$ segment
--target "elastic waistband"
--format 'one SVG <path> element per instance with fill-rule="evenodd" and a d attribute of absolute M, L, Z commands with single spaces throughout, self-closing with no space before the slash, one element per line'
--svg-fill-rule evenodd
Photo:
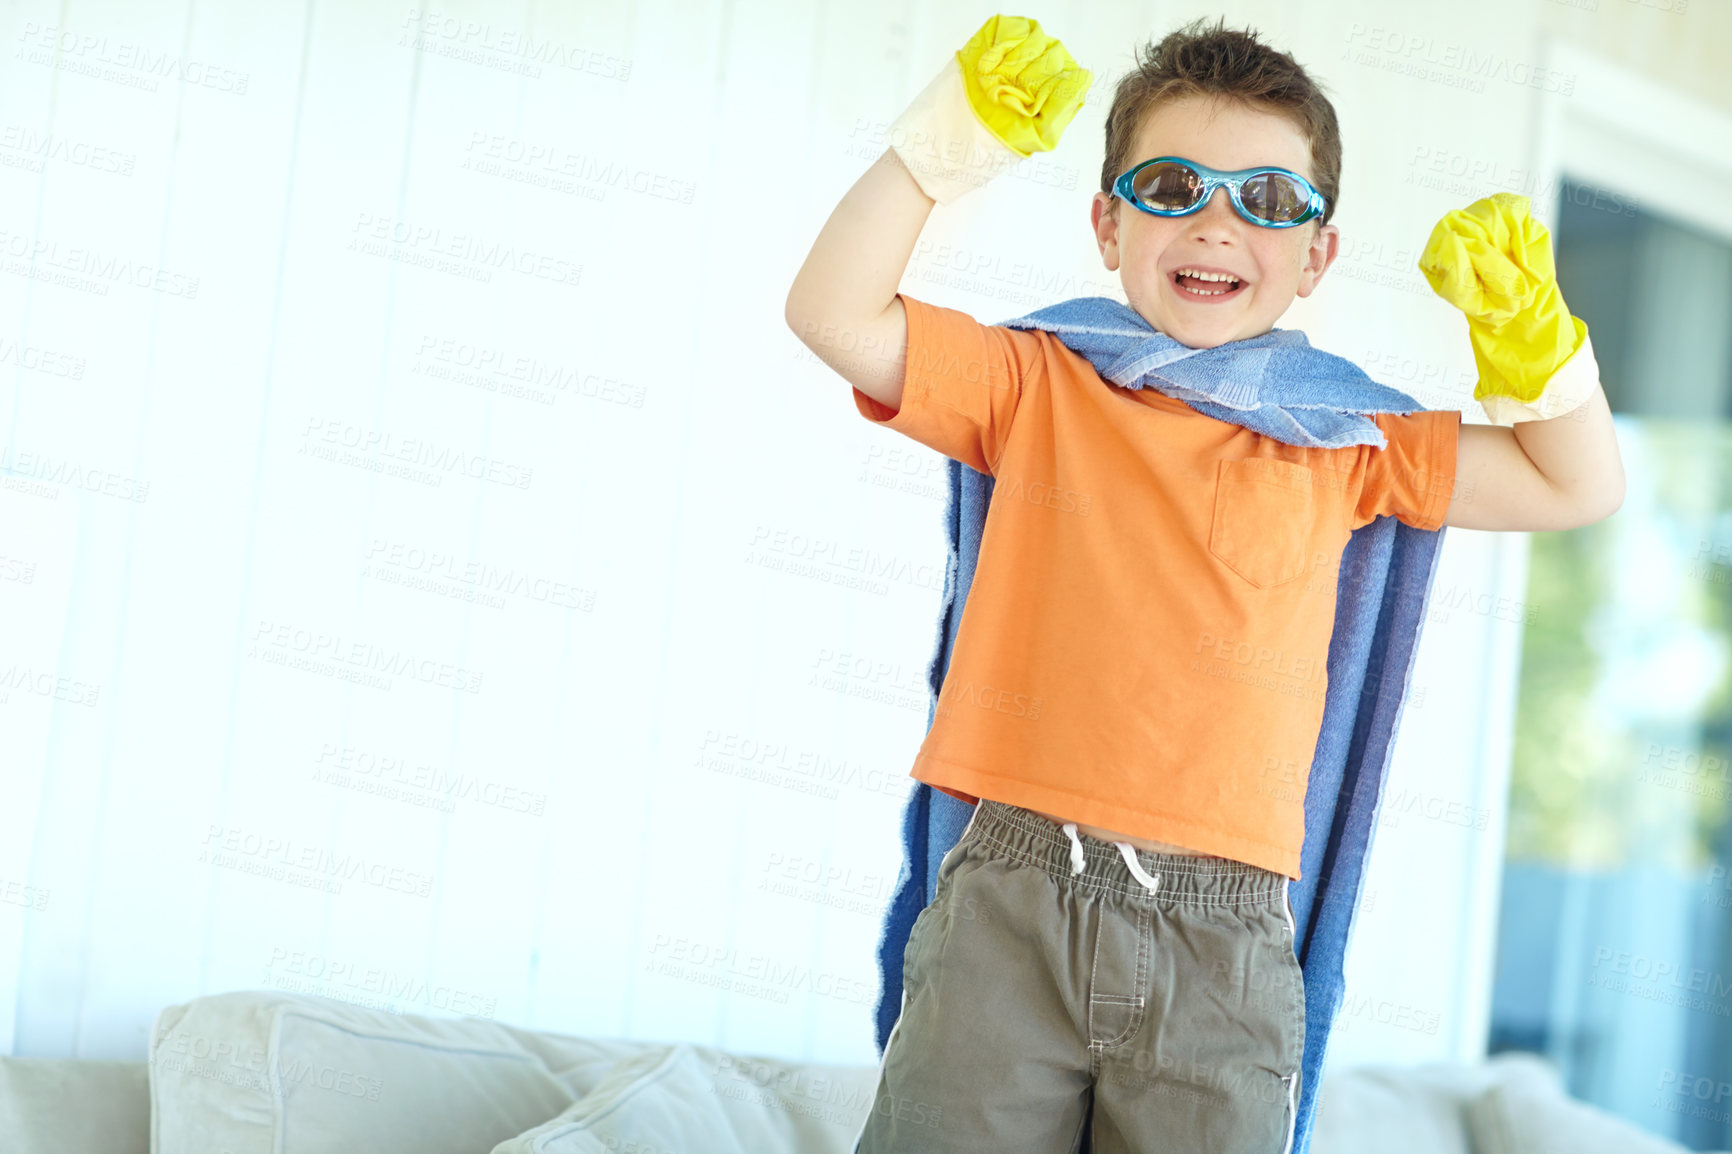
<path fill-rule="evenodd" d="M 1145 872 L 1158 880 L 1154 890 L 1136 877 L 1117 844 L 1079 832 L 1083 871 L 1074 870 L 1073 842 L 1064 827 L 1026 808 L 982 798 L 959 844 L 973 841 L 997 854 L 1039 868 L 1077 887 L 1151 901 L 1213 906 L 1249 905 L 1285 901 L 1288 877 L 1256 865 L 1225 858 L 1162 853 L 1126 846 Z"/>

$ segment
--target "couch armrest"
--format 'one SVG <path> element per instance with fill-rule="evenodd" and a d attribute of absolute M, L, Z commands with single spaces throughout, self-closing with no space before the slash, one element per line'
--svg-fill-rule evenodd
<path fill-rule="evenodd" d="M 203 997 L 160 1011 L 151 1034 L 150 1147 L 158 1154 L 219 1150 L 240 1154 L 319 1154 L 331 1150 L 414 1150 L 419 1154 L 477 1154 L 557 1114 L 583 1095 L 619 1061 L 657 1047 L 653 1043 L 556 1035 L 474 1018 L 433 1018 L 368 1009 L 333 999 L 272 991 L 241 991 Z"/>
<path fill-rule="evenodd" d="M 65 1154 L 70 1151 L 103 1151 L 107 1154 L 147 1154 L 149 1146 L 148 1064 L 137 1061 L 0 1057 L 0 1138 L 7 1154 Z"/>

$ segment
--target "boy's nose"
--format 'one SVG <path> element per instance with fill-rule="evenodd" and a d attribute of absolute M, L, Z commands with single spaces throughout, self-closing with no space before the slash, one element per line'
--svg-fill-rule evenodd
<path fill-rule="evenodd" d="M 1223 187 L 1213 190 L 1207 203 L 1188 217 L 1192 231 L 1200 234 L 1218 232 L 1223 229 L 1231 229 L 1238 218 L 1227 189 Z"/>

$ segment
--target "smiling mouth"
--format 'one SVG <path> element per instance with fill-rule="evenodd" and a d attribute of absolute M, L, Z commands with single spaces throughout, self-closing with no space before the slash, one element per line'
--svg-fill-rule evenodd
<path fill-rule="evenodd" d="M 1199 270 L 1180 269 L 1171 274 L 1169 279 L 1180 296 L 1201 300 L 1218 300 L 1235 295 L 1244 288 L 1244 282 L 1228 274 L 1203 273 Z"/>

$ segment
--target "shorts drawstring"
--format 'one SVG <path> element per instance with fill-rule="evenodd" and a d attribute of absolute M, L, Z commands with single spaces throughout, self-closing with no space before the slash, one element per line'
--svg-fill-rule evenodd
<path fill-rule="evenodd" d="M 1151 877 L 1142 867 L 1133 849 L 1128 843 L 1122 841 L 1114 843 L 1119 849 L 1131 873 L 1152 893 L 1158 889 L 1159 877 L 1158 873 Z"/>
<path fill-rule="evenodd" d="M 1084 850 L 1078 837 L 1076 822 L 1065 822 L 1062 827 L 1071 840 L 1071 850 L 1070 855 L 1074 874 L 1084 872 L 1085 866 Z"/>
<path fill-rule="evenodd" d="M 1112 842 L 1119 850 L 1133 876 L 1152 893 L 1157 891 L 1159 883 L 1159 872 L 1152 876 L 1145 871 L 1131 846 L 1126 841 Z M 1065 822 L 1062 827 L 1071 841 L 1070 857 L 1074 873 L 1084 873 L 1086 861 L 1075 822 Z"/>

